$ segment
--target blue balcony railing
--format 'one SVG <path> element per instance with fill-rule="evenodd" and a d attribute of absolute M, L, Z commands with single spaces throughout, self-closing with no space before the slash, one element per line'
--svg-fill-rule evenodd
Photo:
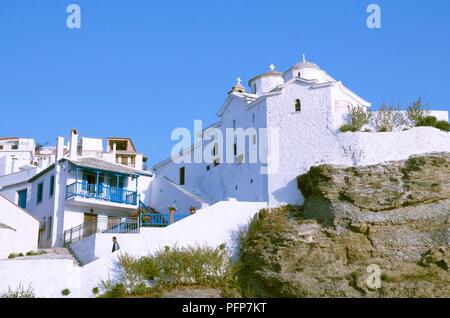
<path fill-rule="evenodd" d="M 124 204 L 133 205 L 137 205 L 138 200 L 137 199 L 138 197 L 137 192 L 126 190 L 122 188 L 112 187 L 105 185 L 90 184 L 82 182 L 74 182 L 66 187 L 66 199 L 74 197 L 78 197 L 90 199 L 94 199 L 104 201 Z"/>

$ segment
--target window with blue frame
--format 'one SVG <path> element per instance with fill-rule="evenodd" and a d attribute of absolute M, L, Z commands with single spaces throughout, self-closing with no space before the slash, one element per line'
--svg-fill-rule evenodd
<path fill-rule="evenodd" d="M 24 209 L 26 209 L 27 193 L 27 189 L 25 189 L 17 192 L 18 194 L 18 206 Z"/>
<path fill-rule="evenodd" d="M 37 189 L 37 203 L 38 203 L 42 202 L 43 196 L 43 182 L 42 182 L 38 184 Z"/>
<path fill-rule="evenodd" d="M 55 180 L 55 176 L 53 176 L 50 178 L 50 182 L 49 195 L 51 198 L 54 194 L 54 190 Z"/>

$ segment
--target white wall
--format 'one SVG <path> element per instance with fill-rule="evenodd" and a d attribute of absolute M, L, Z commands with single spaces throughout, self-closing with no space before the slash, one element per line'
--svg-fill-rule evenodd
<path fill-rule="evenodd" d="M 223 201 L 204 209 L 198 210 L 196 214 L 192 215 L 164 228 L 140 228 L 140 234 L 96 234 L 84 240 L 73 243 L 71 247 L 74 252 L 82 263 L 86 263 L 91 262 L 99 258 L 111 255 L 112 243 L 112 237 L 116 236 L 122 252 L 126 252 L 134 255 L 141 256 L 153 252 L 166 246 L 172 246 L 205 245 L 216 247 L 225 242 L 232 251 L 234 248 L 234 238 L 237 231 L 241 226 L 245 226 L 252 217 L 261 209 L 268 205 L 264 202 L 245 202 Z"/>
<path fill-rule="evenodd" d="M 38 246 L 38 241 L 39 221 L 29 214 L 2 196 L 0 196 L 0 222 L 7 225 L 15 230 L 12 234 L 10 230 L 3 230 L 0 239 L 0 258 L 6 258 L 11 253 L 26 253 L 32 250 L 36 250 Z"/>
<path fill-rule="evenodd" d="M 72 260 L 56 259 L 24 260 L 16 259 L 18 260 L 0 260 L 0 293 L 7 292 L 10 287 L 12 291 L 16 289 L 21 285 L 26 291 L 31 286 L 35 293 L 36 297 L 56 298 L 63 297 L 61 293 L 63 289 L 68 288 L 72 291 L 73 287 L 78 285 L 80 268 L 75 268 Z"/>

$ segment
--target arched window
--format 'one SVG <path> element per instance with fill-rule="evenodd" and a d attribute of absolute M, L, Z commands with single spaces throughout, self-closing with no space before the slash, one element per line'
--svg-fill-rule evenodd
<path fill-rule="evenodd" d="M 295 104 L 295 112 L 300 112 L 301 110 L 301 101 L 300 99 L 296 99 Z"/>

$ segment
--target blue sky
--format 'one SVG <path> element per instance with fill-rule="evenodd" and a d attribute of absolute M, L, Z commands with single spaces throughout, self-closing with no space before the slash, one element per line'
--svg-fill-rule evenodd
<path fill-rule="evenodd" d="M 149 156 L 151 165 L 169 156 L 171 147 L 170 133 L 175 126 L 193 128 L 193 119 L 203 119 L 206 125 L 217 121 L 216 113 L 238 75 L 246 82 L 249 78 L 267 71 L 271 62 L 282 72 L 301 59 L 302 53 L 358 94 L 373 103 L 375 109 L 384 101 L 405 106 L 420 95 L 433 109 L 450 110 L 450 0 L 418 1 L 368 1 L 352 0 L 330 1 L 194 0 L 160 1 L 138 0 L 81 0 L 73 1 L 51 0 L 0 0 L 0 136 L 32 137 L 42 143 L 54 143 L 57 135 L 67 136 L 73 126 L 85 137 L 130 136 L 139 150 Z M 71 3 L 79 4 L 82 11 L 82 29 L 72 31 L 66 27 L 66 7 Z M 382 11 L 382 28 L 374 31 L 366 27 L 366 7 L 371 3 L 380 4 Z"/>

